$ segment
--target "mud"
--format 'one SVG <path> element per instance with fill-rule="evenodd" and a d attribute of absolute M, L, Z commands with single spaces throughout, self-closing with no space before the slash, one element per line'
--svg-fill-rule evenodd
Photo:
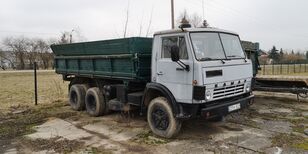
<path fill-rule="evenodd" d="M 33 126 L 34 132 L 23 136 L 22 139 L 18 138 L 8 141 L 10 143 L 3 143 L 2 150 L 7 153 L 26 153 L 30 152 L 53 153 L 62 153 L 66 152 L 81 153 L 181 153 L 285 153 L 308 153 L 308 137 L 305 133 L 308 128 L 308 121 L 307 117 L 308 109 L 308 103 L 304 102 L 297 102 L 296 99 L 288 98 L 280 98 L 258 94 L 253 105 L 249 108 L 225 117 L 225 121 L 216 123 L 210 122 L 200 118 L 184 122 L 180 135 L 173 139 L 165 139 L 157 137 L 151 133 L 144 117 L 135 116 L 133 117 L 127 117 L 123 116 L 119 113 L 112 113 L 103 117 L 90 117 L 84 112 L 75 113 L 68 116 L 48 117 L 42 125 Z M 56 112 L 60 114 L 70 111 L 67 106 L 61 107 L 61 111 Z"/>

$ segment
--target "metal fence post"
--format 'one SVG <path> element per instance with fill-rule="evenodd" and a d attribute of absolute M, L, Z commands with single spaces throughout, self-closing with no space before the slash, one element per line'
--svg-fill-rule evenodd
<path fill-rule="evenodd" d="M 289 61 L 287 64 L 287 74 L 289 74 Z"/>
<path fill-rule="evenodd" d="M 283 66 L 281 62 L 280 67 L 280 74 L 282 74 L 282 66 Z"/>
<path fill-rule="evenodd" d="M 263 75 L 265 75 L 265 64 L 264 62 L 263 69 Z"/>
<path fill-rule="evenodd" d="M 296 65 L 294 61 L 293 65 L 294 63 L 294 73 L 296 73 Z"/>
<path fill-rule="evenodd" d="M 37 102 L 37 62 L 34 62 L 33 66 L 34 65 L 33 67 L 34 71 L 34 82 L 35 96 L 35 105 L 39 104 Z"/>
<path fill-rule="evenodd" d="M 272 75 L 274 75 L 274 61 L 272 64 Z"/>

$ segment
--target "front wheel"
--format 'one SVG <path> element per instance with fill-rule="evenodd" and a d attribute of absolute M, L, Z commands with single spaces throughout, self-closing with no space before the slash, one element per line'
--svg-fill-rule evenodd
<path fill-rule="evenodd" d="M 151 101 L 148 107 L 147 116 L 147 118 L 149 126 L 154 134 L 165 138 L 171 138 L 177 135 L 179 132 L 181 128 L 181 121 L 175 118 L 173 115 L 172 109 L 168 102 L 168 100 L 164 97 L 157 97 Z"/>

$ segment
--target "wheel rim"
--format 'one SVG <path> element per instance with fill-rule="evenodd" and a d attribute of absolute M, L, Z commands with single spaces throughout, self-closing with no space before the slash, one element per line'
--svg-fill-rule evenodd
<path fill-rule="evenodd" d="M 75 91 L 72 91 L 71 94 L 70 99 L 71 97 L 71 101 L 73 104 L 77 104 L 77 99 L 78 101 L 77 94 Z"/>
<path fill-rule="evenodd" d="M 93 95 L 89 95 L 91 96 L 88 96 L 87 101 L 88 108 L 93 111 L 97 110 L 96 109 L 96 100 L 94 96 Z"/>
<path fill-rule="evenodd" d="M 160 130 L 166 130 L 168 128 L 169 124 L 169 117 L 165 109 L 155 106 L 151 114 L 152 116 L 152 122 L 155 127 L 156 128 Z"/>

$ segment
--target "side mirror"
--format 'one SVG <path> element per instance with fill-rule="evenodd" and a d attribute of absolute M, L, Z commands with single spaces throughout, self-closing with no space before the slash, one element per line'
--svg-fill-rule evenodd
<path fill-rule="evenodd" d="M 176 62 L 179 61 L 179 47 L 175 45 L 171 47 L 171 57 L 172 61 Z"/>

